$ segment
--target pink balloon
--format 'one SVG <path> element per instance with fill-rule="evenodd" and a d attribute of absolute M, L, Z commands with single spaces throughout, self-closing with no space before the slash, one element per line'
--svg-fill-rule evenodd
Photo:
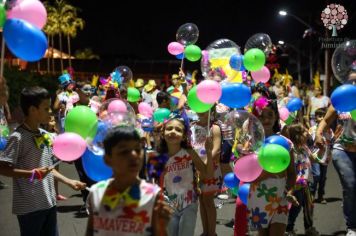
<path fill-rule="evenodd" d="M 127 107 L 125 103 L 123 101 L 119 100 L 115 100 L 111 102 L 110 102 L 108 106 L 108 110 L 107 108 L 108 113 L 115 113 L 117 112 L 122 113 L 126 113 L 127 111 Z"/>
<path fill-rule="evenodd" d="M 256 71 L 251 71 L 251 75 L 254 80 L 257 84 L 259 82 L 266 83 L 270 78 L 270 73 L 269 69 L 265 66 L 260 70 Z"/>
<path fill-rule="evenodd" d="M 17 2 L 17 4 L 11 9 L 7 12 L 7 18 L 10 19 L 15 18 L 24 20 L 37 27 L 41 29 L 43 28 L 46 23 L 47 19 L 47 14 L 46 10 L 44 6 L 40 1 L 36 0 L 25 0 L 23 1 Z"/>
<path fill-rule="evenodd" d="M 222 89 L 220 85 L 217 81 L 211 80 L 203 80 L 202 82 L 197 85 L 197 96 L 202 102 L 211 104 L 217 102 L 220 98 L 222 94 Z"/>
<path fill-rule="evenodd" d="M 251 154 L 244 156 L 236 161 L 234 168 L 234 172 L 237 177 L 242 181 L 247 182 L 251 182 L 258 178 L 261 174 L 263 169 L 262 168 L 258 163 L 258 159 L 256 154 Z"/>
<path fill-rule="evenodd" d="M 144 116 L 149 118 L 152 117 L 153 113 L 153 109 L 152 108 L 149 104 L 145 102 L 141 102 L 138 106 L 138 110 L 140 114 Z"/>
<path fill-rule="evenodd" d="M 79 134 L 68 132 L 61 134 L 56 137 L 53 142 L 53 152 L 55 156 L 59 159 L 63 161 L 73 161 L 80 158 L 84 153 L 86 149 L 86 142 Z"/>
<path fill-rule="evenodd" d="M 286 107 L 282 107 L 278 109 L 279 113 L 280 119 L 283 121 L 287 120 L 289 116 L 289 111 Z"/>
<path fill-rule="evenodd" d="M 169 42 L 168 49 L 169 53 L 173 55 L 177 55 L 183 53 L 184 51 L 184 46 L 181 44 L 177 42 L 171 42 L 170 44 Z"/>

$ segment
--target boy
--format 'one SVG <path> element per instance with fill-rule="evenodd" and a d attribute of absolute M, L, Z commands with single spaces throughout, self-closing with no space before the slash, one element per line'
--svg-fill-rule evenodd
<path fill-rule="evenodd" d="M 20 100 L 21 107 L 25 116 L 24 122 L 13 132 L 4 151 L 0 156 L 0 174 L 13 178 L 13 212 L 17 217 L 19 222 L 20 230 L 22 236 L 31 235 L 44 235 L 53 236 L 58 235 L 56 212 L 56 194 L 54 188 L 54 178 L 66 184 L 75 190 L 79 190 L 85 188 L 85 184 L 75 180 L 69 179 L 62 175 L 53 168 L 52 152 L 51 141 L 45 138 L 47 132 L 39 128 L 40 124 L 45 124 L 49 122 L 50 118 L 50 95 L 46 89 L 39 87 L 30 87 L 22 90 Z"/>

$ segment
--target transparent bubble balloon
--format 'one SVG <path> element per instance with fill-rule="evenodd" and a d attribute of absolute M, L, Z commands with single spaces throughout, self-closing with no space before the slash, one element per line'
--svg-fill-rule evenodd
<path fill-rule="evenodd" d="M 181 25 L 178 29 L 176 33 L 176 41 L 185 46 L 196 43 L 199 37 L 199 30 L 197 26 L 193 23 L 188 23 Z"/>
<path fill-rule="evenodd" d="M 248 49 L 256 48 L 260 49 L 265 53 L 266 57 L 268 56 L 272 49 L 272 43 L 271 39 L 269 35 L 264 33 L 258 33 L 256 34 L 255 34 L 248 39 L 245 45 L 245 51 L 250 50 Z"/>
<path fill-rule="evenodd" d="M 126 66 L 122 65 L 124 66 L 119 66 L 115 68 L 113 72 L 110 74 L 113 81 L 118 83 L 120 85 L 124 85 L 128 84 L 131 79 L 132 81 L 133 75 L 132 70 L 127 66 Z"/>
<path fill-rule="evenodd" d="M 232 56 L 241 56 L 240 47 L 236 43 L 228 39 L 218 39 L 210 44 L 202 53 L 201 68 L 203 76 L 207 79 L 212 79 L 216 81 L 220 82 L 224 80 L 229 80 L 232 82 L 241 82 L 239 81 L 234 81 L 240 72 L 234 69 L 230 65 L 230 60 Z"/>
<path fill-rule="evenodd" d="M 122 125 L 135 126 L 136 124 L 136 117 L 135 112 L 132 106 L 127 102 L 123 100 L 114 98 L 106 101 L 102 103 L 101 107 L 99 109 L 99 119 L 103 121 L 107 124 L 108 124 L 109 128 L 112 127 Z M 122 109 L 110 111 L 109 109 L 111 102 L 121 101 L 126 107 L 126 110 L 120 110 Z"/>
<path fill-rule="evenodd" d="M 331 63 L 332 65 L 332 69 L 335 76 L 341 83 L 345 83 L 348 79 L 350 72 L 356 72 L 356 40 L 348 40 L 350 41 L 346 41 L 340 45 L 336 48 L 333 54 Z"/>
<path fill-rule="evenodd" d="M 258 118 L 244 110 L 235 110 L 230 112 L 225 116 L 224 123 L 228 126 L 232 127 L 232 132 L 233 140 L 231 141 L 232 147 L 235 155 L 242 156 L 256 152 L 263 144 L 265 136 L 264 129 L 262 124 Z"/>

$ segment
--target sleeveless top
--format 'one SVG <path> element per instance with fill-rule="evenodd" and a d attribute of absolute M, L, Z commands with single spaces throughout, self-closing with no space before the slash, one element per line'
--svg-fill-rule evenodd
<path fill-rule="evenodd" d="M 334 148 L 347 151 L 351 147 L 354 151 L 354 147 L 356 146 L 356 121 L 354 121 L 351 117 L 350 113 L 342 113 L 344 114 L 339 114 L 339 121 L 341 121 L 342 125 L 342 133 L 339 138 L 335 141 L 335 143 L 333 147 Z"/>
<path fill-rule="evenodd" d="M 148 183 L 143 180 L 127 189 L 122 193 L 118 193 L 117 191 L 107 188 L 113 179 L 103 181 L 99 182 L 91 187 L 88 199 L 92 208 L 93 214 L 93 235 L 108 236 L 114 235 L 127 236 L 152 235 L 152 214 L 155 202 L 160 189 L 158 186 Z"/>

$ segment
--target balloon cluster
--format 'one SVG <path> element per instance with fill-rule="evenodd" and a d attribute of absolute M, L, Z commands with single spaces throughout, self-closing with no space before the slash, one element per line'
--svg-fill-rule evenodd
<path fill-rule="evenodd" d="M 25 0 L 21 1 L 16 1 L 10 9 L 6 10 L 4 5 L 0 5 L 0 27 L 3 27 L 3 34 L 7 46 L 15 56 L 26 61 L 35 61 L 39 60 L 44 56 L 48 46 L 47 38 L 41 29 L 43 28 L 46 23 L 47 17 L 47 13 L 45 8 L 39 0 Z"/>

